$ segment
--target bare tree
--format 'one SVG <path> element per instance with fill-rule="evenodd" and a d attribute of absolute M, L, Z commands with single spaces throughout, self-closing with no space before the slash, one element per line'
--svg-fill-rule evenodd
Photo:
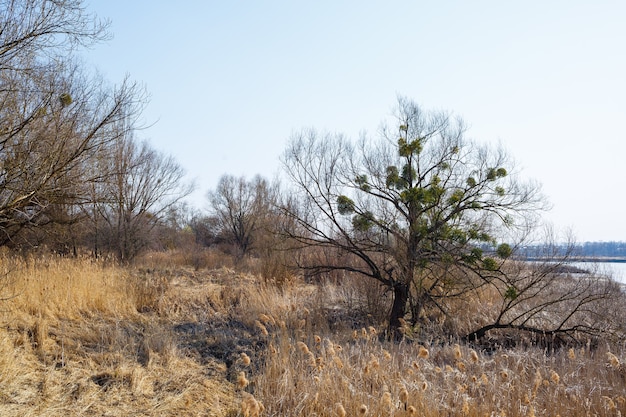
<path fill-rule="evenodd" d="M 275 190 L 263 177 L 255 176 L 250 182 L 243 177 L 236 178 L 230 175 L 224 175 L 220 179 L 215 190 L 209 191 L 208 198 L 212 209 L 212 213 L 219 225 L 220 234 L 226 242 L 231 244 L 236 248 L 238 257 L 243 257 L 253 248 L 259 233 L 265 225 L 274 204 Z"/>
<path fill-rule="evenodd" d="M 181 200 L 193 191 L 193 184 L 185 184 L 183 180 L 185 174 L 182 168 L 172 157 L 163 155 L 151 148 L 146 142 L 138 143 L 130 136 L 119 138 L 111 147 L 108 156 L 100 159 L 100 163 L 96 168 L 102 173 L 106 173 L 104 179 L 94 187 L 94 200 L 91 207 L 85 205 L 85 210 L 91 217 L 93 224 L 93 244 L 96 254 L 100 245 L 116 252 L 120 260 L 127 261 L 133 258 L 150 243 L 151 232 Z"/>
<path fill-rule="evenodd" d="M 426 112 L 411 101 L 400 98 L 394 126 L 383 129 L 382 137 L 376 141 L 365 138 L 355 144 L 339 135 L 321 135 L 314 131 L 306 131 L 293 137 L 284 155 L 284 165 L 300 199 L 298 204 L 285 208 L 285 214 L 299 226 L 285 233 L 303 246 L 333 249 L 340 255 L 350 254 L 351 263 L 339 262 L 340 256 L 315 259 L 303 267 L 317 271 L 344 270 L 377 280 L 392 291 L 394 297 L 389 318 L 389 333 L 395 337 L 410 306 L 414 323 L 422 319 L 425 306 L 435 305 L 443 287 L 450 296 L 466 293 L 493 280 L 498 268 L 497 256 L 508 256 L 508 246 L 498 244 L 497 237 L 502 229 L 528 226 L 545 204 L 538 185 L 518 179 L 511 161 L 502 149 L 494 149 L 466 140 L 463 122 L 443 112 Z"/>
<path fill-rule="evenodd" d="M 586 271 L 572 266 L 572 260 L 576 258 L 576 245 L 573 239 L 559 244 L 554 238 L 554 234 L 550 231 L 541 244 L 536 245 L 535 261 L 527 262 L 524 257 L 501 262 L 489 285 L 491 304 L 473 322 L 474 328 L 462 338 L 473 342 L 482 341 L 489 333 L 507 331 L 523 332 L 530 335 L 533 339 L 549 344 L 559 344 L 591 337 L 601 336 L 607 338 L 612 336 L 623 337 L 624 327 L 618 318 L 624 314 L 624 293 L 619 284 L 612 280 L 609 275 L 590 264 Z"/>
<path fill-rule="evenodd" d="M 27 72 L 35 66 L 46 62 L 52 56 L 67 55 L 77 46 L 86 46 L 108 38 L 107 28 L 108 22 L 99 20 L 94 16 L 87 13 L 82 0 L 0 0 L 0 72 Z"/>
<path fill-rule="evenodd" d="M 26 0 L 22 1 L 1 1 L 0 9 L 0 244 L 11 243 L 20 232 L 32 226 L 39 227 L 62 217 L 58 215 L 62 206 L 67 207 L 66 213 L 76 212 L 70 208 L 85 201 L 85 185 L 91 180 L 83 176 L 90 160 L 120 133 L 118 127 L 120 120 L 134 118 L 140 111 L 144 102 L 143 91 L 136 85 L 125 80 L 119 87 L 112 89 L 102 88 L 102 81 L 88 76 L 70 57 L 75 46 L 93 43 L 106 37 L 106 25 L 86 13 L 81 1 Z"/>
<path fill-rule="evenodd" d="M 126 82 L 114 91 L 103 91 L 97 86 L 82 78 L 78 68 L 69 73 L 49 78 L 40 73 L 33 79 L 20 78 L 22 93 L 0 93 L 0 122 L 4 124 L 0 136 L 0 158 L 2 165 L 0 180 L 0 225 L 3 231 L 0 243 L 9 242 L 21 229 L 47 221 L 42 216 L 50 206 L 57 204 L 80 203 L 84 196 L 82 192 L 89 180 L 83 176 L 90 160 L 120 133 L 116 127 L 120 120 L 134 117 L 141 110 L 142 92 L 136 85 Z M 6 86 L 10 84 L 2 73 L 0 77 L 0 84 Z"/>

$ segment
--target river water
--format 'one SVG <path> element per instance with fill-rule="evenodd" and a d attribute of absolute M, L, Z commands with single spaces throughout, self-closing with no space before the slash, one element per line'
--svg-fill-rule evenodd
<path fill-rule="evenodd" d="M 605 274 L 611 277 L 615 280 L 621 283 L 626 285 L 626 262 L 601 262 L 597 263 L 583 262 L 577 262 L 572 264 L 580 268 L 585 269 L 594 270 L 596 267 L 599 273 Z"/>

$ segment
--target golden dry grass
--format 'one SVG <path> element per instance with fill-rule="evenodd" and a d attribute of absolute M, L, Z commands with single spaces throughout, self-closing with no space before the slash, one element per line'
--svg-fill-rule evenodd
<path fill-rule="evenodd" d="M 266 326 L 268 346 L 260 358 L 262 364 L 259 371 L 248 376 L 253 397 L 263 405 L 263 415 L 278 416 L 331 416 L 352 415 L 387 416 L 611 416 L 626 415 L 626 351 L 623 344 L 604 344 L 552 351 L 529 347 L 481 351 L 454 342 L 434 341 L 425 346 L 415 342 L 389 343 L 380 341 L 378 323 L 352 331 L 344 328 L 332 332 L 328 321 L 330 313 L 346 306 L 354 306 L 354 300 L 341 299 L 347 292 L 332 285 L 316 288 L 300 284 L 277 291 L 260 285 L 253 295 L 249 294 L 242 308 Z M 467 305 L 463 311 L 484 311 L 490 303 L 481 298 L 480 305 Z"/>
<path fill-rule="evenodd" d="M 220 416 L 239 407 L 234 388 L 223 376 L 223 363 L 201 363 L 180 348 L 172 330 L 174 321 L 157 313 L 168 297 L 175 298 L 176 289 L 169 283 L 176 280 L 176 276 L 153 278 L 87 259 L 74 260 L 50 257 L 21 259 L 4 256 L 0 261 L 3 269 L 3 296 L 0 335 L 0 415 L 43 416 L 130 416 L 166 416 L 199 415 Z"/>
<path fill-rule="evenodd" d="M 356 339 L 337 342 L 324 338 L 309 345 L 282 338 L 272 345 L 277 349 L 268 352 L 266 366 L 254 381 L 257 387 L 255 396 L 265 405 L 268 415 L 295 416 L 337 416 L 337 403 L 350 415 L 366 415 L 361 412 L 363 404 L 367 407 L 367 415 L 378 416 L 558 416 L 615 416 L 626 412 L 626 375 L 624 367 L 609 365 L 605 351 L 590 351 L 584 348 L 573 353 L 562 352 L 548 356 L 540 350 L 521 350 L 499 351 L 488 355 L 454 344 L 431 346 L 427 349 L 416 344 L 382 344 L 365 332 L 359 332 Z M 621 351 L 619 362 L 624 363 L 624 355 Z"/>
<path fill-rule="evenodd" d="M 186 268 L 183 260 L 155 255 L 134 268 L 123 268 L 89 259 L 23 258 L 0 256 L 4 300 L 0 305 L 0 415 L 65 416 L 343 416 L 611 416 L 626 415 L 626 351 L 623 345 L 584 347 L 554 352 L 531 348 L 484 352 L 449 341 L 392 344 L 379 341 L 381 325 L 377 314 L 367 316 L 358 298 L 368 299 L 362 292 L 331 283 L 319 287 L 292 280 L 278 287 L 261 278 L 224 267 L 218 269 Z M 465 311 L 481 312 L 488 304 L 482 299 L 480 305 L 465 305 Z"/>

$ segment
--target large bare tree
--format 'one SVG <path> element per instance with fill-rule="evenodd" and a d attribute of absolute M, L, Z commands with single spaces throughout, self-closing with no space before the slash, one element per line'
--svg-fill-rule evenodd
<path fill-rule="evenodd" d="M 82 1 L 23 0 L 25 1 L 0 1 L 0 244 L 9 243 L 25 228 L 53 221 L 61 206 L 71 207 L 86 202 L 85 186 L 91 179 L 84 176 L 91 160 L 121 133 L 118 127 L 121 120 L 131 120 L 139 114 L 144 101 L 143 91 L 136 84 L 125 81 L 117 88 L 105 88 L 99 79 L 89 76 L 71 57 L 76 46 L 87 45 L 106 38 L 106 25 L 86 13 Z"/>
<path fill-rule="evenodd" d="M 499 274 L 500 260 L 510 255 L 510 245 L 497 243 L 502 230 L 528 227 L 546 205 L 538 184 L 518 179 L 511 160 L 501 148 L 492 148 L 466 139 L 463 121 L 447 113 L 425 111 L 409 99 L 399 98 L 394 123 L 382 129 L 381 137 L 374 139 L 364 138 L 355 144 L 340 135 L 322 134 L 312 130 L 303 131 L 292 138 L 283 158 L 286 171 L 293 182 L 298 204 L 287 205 L 284 212 L 299 226 L 286 231 L 287 236 L 300 242 L 302 246 L 326 249 L 326 257 L 309 258 L 305 268 L 317 271 L 343 270 L 363 275 L 379 282 L 393 292 L 393 302 L 389 317 L 389 333 L 396 336 L 409 307 L 414 321 L 419 321 L 426 306 L 436 304 L 440 294 L 460 295 L 492 281 Z M 327 257 L 327 249 L 336 250 L 337 257 Z M 344 262 L 347 254 L 352 261 Z"/>
<path fill-rule="evenodd" d="M 185 172 L 173 157 L 161 154 L 155 150 L 146 142 L 137 142 L 132 135 L 119 137 L 108 149 L 108 154 L 101 156 L 95 168 L 102 176 L 102 181 L 92 183 L 93 191 L 92 203 L 83 207 L 92 221 L 92 242 L 95 253 L 104 248 L 115 252 L 120 260 L 125 261 L 131 260 L 151 243 L 151 233 L 180 201 L 191 193 L 194 187 L 193 183 L 184 183 Z"/>

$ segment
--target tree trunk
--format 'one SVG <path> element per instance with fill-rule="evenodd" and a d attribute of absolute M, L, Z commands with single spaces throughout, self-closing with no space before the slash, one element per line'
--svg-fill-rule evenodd
<path fill-rule="evenodd" d="M 402 337 L 402 333 L 400 330 L 402 325 L 401 320 L 404 317 L 409 297 L 409 287 L 405 284 L 396 284 L 393 288 L 394 298 L 389 320 L 389 332 L 388 336 L 390 340 L 400 340 Z"/>

